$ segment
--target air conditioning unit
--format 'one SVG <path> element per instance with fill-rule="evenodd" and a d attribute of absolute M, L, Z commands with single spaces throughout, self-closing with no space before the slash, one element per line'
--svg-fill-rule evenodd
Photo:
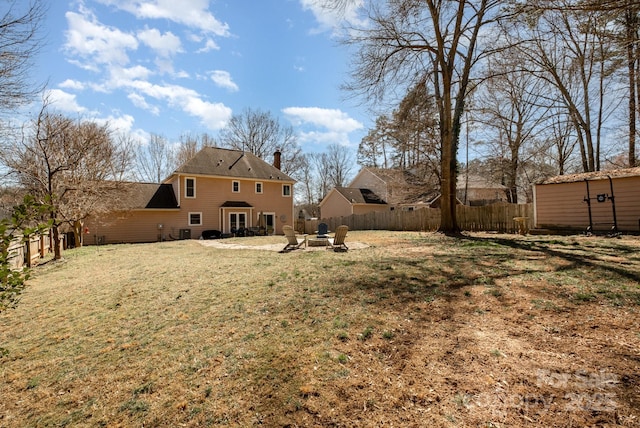
<path fill-rule="evenodd" d="M 191 229 L 180 229 L 179 232 L 179 239 L 191 239 Z"/>

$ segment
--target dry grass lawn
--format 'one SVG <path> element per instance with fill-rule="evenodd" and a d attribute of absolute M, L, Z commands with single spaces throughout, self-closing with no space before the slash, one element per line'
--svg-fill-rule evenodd
<path fill-rule="evenodd" d="M 242 247 L 285 243 L 283 237 L 234 238 L 223 242 L 241 244 L 232 249 L 208 247 L 196 241 L 90 247 L 64 252 L 65 260 L 37 267 L 18 308 L 0 315 L 0 344 L 11 352 L 0 360 L 0 427 L 155 427 L 200 426 L 401 427 L 640 426 L 640 238 L 556 237 L 477 234 L 458 240 L 429 232 L 350 232 L 346 242 L 362 242 L 370 246 L 341 253 L 297 250 L 286 254 Z"/>

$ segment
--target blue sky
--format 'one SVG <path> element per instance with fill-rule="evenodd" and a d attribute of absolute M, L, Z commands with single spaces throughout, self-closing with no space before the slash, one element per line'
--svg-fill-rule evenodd
<path fill-rule="evenodd" d="M 371 124 L 364 108 L 345 100 L 347 95 L 339 87 L 347 79 L 349 55 L 346 47 L 339 45 L 334 31 L 341 19 L 356 19 L 352 16 L 338 16 L 314 5 L 314 0 L 57 0 L 50 3 L 46 23 L 46 45 L 36 64 L 37 77 L 48 80 L 49 97 L 56 109 L 66 114 L 109 122 L 112 127 L 143 141 L 153 132 L 174 141 L 187 132 L 195 136 L 205 132 L 215 137 L 231 116 L 247 108 L 270 111 L 284 125 L 293 125 L 304 152 L 322 152 L 329 144 L 338 143 L 355 149 Z"/>

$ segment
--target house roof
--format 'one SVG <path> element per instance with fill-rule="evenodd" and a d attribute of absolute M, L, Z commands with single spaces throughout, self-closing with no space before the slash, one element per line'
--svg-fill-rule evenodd
<path fill-rule="evenodd" d="M 353 204 L 386 204 L 386 202 L 373 192 L 369 189 L 365 189 L 349 187 L 337 187 L 334 189 L 338 192 Z"/>
<path fill-rule="evenodd" d="M 389 169 L 381 168 L 367 167 L 363 169 L 369 171 L 388 184 L 393 184 L 410 185 L 423 186 L 426 182 L 410 171 L 397 169 Z"/>
<path fill-rule="evenodd" d="M 293 182 L 296 181 L 277 168 L 249 152 L 213 147 L 205 147 L 198 152 L 194 157 L 179 167 L 174 173 L 187 174 L 218 176 L 234 178 L 242 178 L 266 180 L 279 180 Z"/>
<path fill-rule="evenodd" d="M 622 178 L 640 176 L 640 167 L 636 167 L 634 168 L 630 168 L 614 170 L 590 172 L 577 174 L 561 175 L 549 178 L 537 183 L 538 184 L 554 184 L 575 182 L 587 180 L 598 180 L 607 179 L 608 177 L 615 178 Z"/>
<path fill-rule="evenodd" d="M 131 182 L 125 183 L 121 192 L 121 196 L 115 203 L 114 208 L 123 210 L 152 208 L 159 209 L 174 208 L 178 208 L 177 200 L 174 193 L 173 188 L 170 184 L 144 183 Z"/>
<path fill-rule="evenodd" d="M 253 206 L 248 203 L 244 201 L 225 201 L 221 206 L 221 207 L 226 208 L 232 207 L 239 208 L 250 208 Z"/>
<path fill-rule="evenodd" d="M 178 208 L 178 205 L 172 185 L 168 184 L 161 184 L 151 198 L 145 208 Z"/>

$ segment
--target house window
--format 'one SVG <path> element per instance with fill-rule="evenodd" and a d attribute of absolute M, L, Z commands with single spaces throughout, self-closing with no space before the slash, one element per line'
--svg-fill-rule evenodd
<path fill-rule="evenodd" d="M 287 197 L 290 196 L 291 196 L 291 185 L 287 184 L 283 184 L 282 191 L 282 195 Z"/>
<path fill-rule="evenodd" d="M 239 193 L 240 191 L 240 182 L 234 180 L 232 183 L 232 192 L 235 193 Z"/>
<path fill-rule="evenodd" d="M 195 178 L 185 178 L 185 197 L 188 198 L 195 198 Z"/>
<path fill-rule="evenodd" d="M 262 194 L 263 192 L 263 184 L 260 182 L 256 182 L 255 185 L 255 192 L 258 194 Z"/>
<path fill-rule="evenodd" d="M 202 213 L 198 212 L 190 212 L 189 215 L 189 226 L 198 226 L 202 224 Z"/>

